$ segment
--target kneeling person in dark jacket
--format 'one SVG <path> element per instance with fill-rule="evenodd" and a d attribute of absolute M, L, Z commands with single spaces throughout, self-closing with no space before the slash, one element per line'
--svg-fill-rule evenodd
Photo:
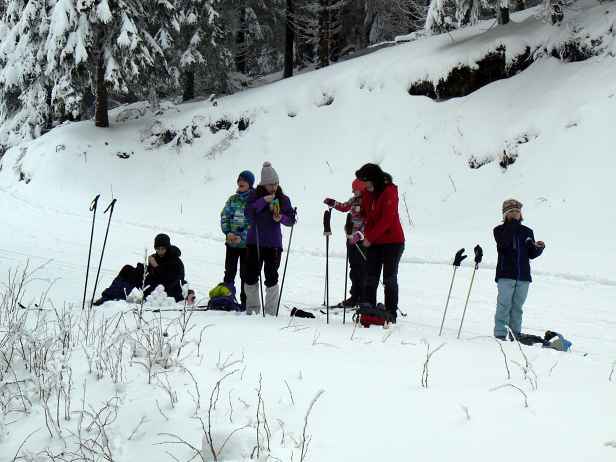
<path fill-rule="evenodd" d="M 513 198 L 503 202 L 503 224 L 494 228 L 493 233 L 497 245 L 498 257 L 496 272 L 496 280 L 498 287 L 497 307 L 495 317 L 494 337 L 504 340 L 508 332 L 508 326 L 516 337 L 521 333 L 523 308 L 531 280 L 530 260 L 539 257 L 545 248 L 544 241 L 535 241 L 533 231 L 522 224 L 521 203 Z"/>
<path fill-rule="evenodd" d="M 155 237 L 154 246 L 156 252 L 149 256 L 147 272 L 145 282 L 146 290 L 143 292 L 146 297 L 155 290 L 158 285 L 163 285 L 168 296 L 175 298 L 176 302 L 183 300 L 182 285 L 186 283 L 185 279 L 185 271 L 183 263 L 180 258 L 181 252 L 178 247 L 171 245 L 169 236 L 165 234 L 160 234 Z"/>

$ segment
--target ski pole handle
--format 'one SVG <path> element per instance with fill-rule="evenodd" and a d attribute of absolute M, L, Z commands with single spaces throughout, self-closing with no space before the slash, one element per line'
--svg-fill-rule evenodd
<path fill-rule="evenodd" d="M 324 212 L 323 220 L 324 230 L 324 234 L 325 236 L 329 236 L 332 234 L 331 229 L 331 209 L 329 209 Z"/>
<path fill-rule="evenodd" d="M 118 200 L 114 198 L 112 201 L 105 210 L 104 212 L 105 214 L 111 209 L 113 211 L 115 205 L 117 201 Z"/>
<path fill-rule="evenodd" d="M 100 197 L 100 194 L 98 194 L 91 202 L 91 204 L 89 208 L 90 211 L 95 211 L 97 208 L 98 201 Z"/>
<path fill-rule="evenodd" d="M 352 234 L 353 227 L 352 218 L 352 214 L 350 213 L 348 213 L 346 219 L 345 228 L 344 226 L 345 232 L 345 233 L 349 238 Z"/>

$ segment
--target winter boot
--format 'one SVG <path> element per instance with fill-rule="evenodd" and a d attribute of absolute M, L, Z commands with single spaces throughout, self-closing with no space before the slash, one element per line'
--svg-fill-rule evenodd
<path fill-rule="evenodd" d="M 251 285 L 245 284 L 246 302 L 246 314 L 259 314 L 261 307 L 259 292 L 259 285 L 257 284 Z"/>
<path fill-rule="evenodd" d="M 265 313 L 271 315 L 275 316 L 278 305 L 279 294 L 279 290 L 278 285 L 266 288 L 265 301 L 265 305 L 264 309 Z"/>

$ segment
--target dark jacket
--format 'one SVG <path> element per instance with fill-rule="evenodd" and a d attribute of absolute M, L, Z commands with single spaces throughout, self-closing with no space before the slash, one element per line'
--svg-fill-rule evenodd
<path fill-rule="evenodd" d="M 179 248 L 175 246 L 170 246 L 163 258 L 154 253 L 154 257 L 159 266 L 155 268 L 148 264 L 148 273 L 146 277 L 145 284 L 148 288 L 144 292 L 147 297 L 158 285 L 163 285 L 168 296 L 173 298 L 177 301 L 183 300 L 182 288 L 181 287 L 185 282 L 185 271 L 183 263 L 180 258 L 181 252 Z"/>
<path fill-rule="evenodd" d="M 530 259 L 536 258 L 542 254 L 543 249 L 535 246 L 534 234 L 532 230 L 526 226 L 522 225 L 520 221 L 512 220 L 495 227 L 493 231 L 494 237 L 497 245 L 498 257 L 498 261 L 496 271 L 496 281 L 503 278 L 532 282 L 530 267 Z"/>
<path fill-rule="evenodd" d="M 260 187 L 255 191 L 251 191 L 247 203 L 245 214 L 249 220 L 251 225 L 247 237 L 247 245 L 256 245 L 257 241 L 257 233 L 259 238 L 259 246 L 264 247 L 282 249 L 282 239 L 281 224 L 290 227 L 295 223 L 295 214 L 291 204 L 290 199 L 279 190 L 276 194 L 276 199 L 279 200 L 281 221 L 277 223 L 273 218 L 271 204 L 268 204 L 263 197 L 265 193 Z"/>

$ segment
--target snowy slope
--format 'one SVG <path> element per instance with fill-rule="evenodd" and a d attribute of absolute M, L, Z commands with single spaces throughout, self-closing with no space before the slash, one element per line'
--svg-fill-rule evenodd
<path fill-rule="evenodd" d="M 156 116 L 142 104 L 114 111 L 110 130 L 95 129 L 90 122 L 64 125 L 35 141 L 12 149 L 0 161 L 0 212 L 3 217 L 0 245 L 0 268 L 3 272 L 30 259 L 33 266 L 44 264 L 27 297 L 37 297 L 37 289 L 53 283 L 50 296 L 55 302 L 80 305 L 90 225 L 89 200 L 101 192 L 101 207 L 117 198 L 100 284 L 107 285 L 123 263 L 140 261 L 156 232 L 167 231 L 182 250 L 188 278 L 201 297 L 221 279 L 225 251 L 217 217 L 239 171 L 248 168 L 258 174 L 263 160 L 271 160 L 301 217 L 295 231 L 283 304 L 312 307 L 322 303 L 324 256 L 321 222 L 324 196 L 347 199 L 355 168 L 374 160 L 392 173 L 406 202 L 399 205 L 408 241 L 400 272 L 401 308 L 408 312 L 391 335 L 376 329 L 355 332 L 337 317 L 329 327 L 320 319 L 287 329 L 287 318 L 267 321 L 230 315 L 196 314 L 194 336 L 209 323 L 202 357 L 188 354 L 183 364 L 198 378 L 204 414 L 213 384 L 222 376 L 217 357 L 245 358 L 222 391 L 216 439 L 254 419 L 259 373 L 264 377 L 264 398 L 275 441 L 272 455 L 282 460 L 300 460 L 290 436 L 300 439 L 305 411 L 318 390 L 325 389 L 311 416 L 310 431 L 313 437 L 308 460 L 493 460 L 519 460 L 521 449 L 534 457 L 554 456 L 564 460 L 612 461 L 616 404 L 609 370 L 616 357 L 616 277 L 614 273 L 616 210 L 613 206 L 614 153 L 612 127 L 616 114 L 616 71 L 613 30 L 616 14 L 615 4 L 586 2 L 567 26 L 555 29 L 535 17 L 536 9 L 515 16 L 508 27 L 493 27 L 491 21 L 463 31 L 404 44 L 287 80 L 210 102 L 173 105 L 167 102 Z M 490 337 L 496 290 L 492 279 L 496 256 L 490 230 L 499 222 L 501 201 L 511 195 L 523 201 L 526 221 L 547 244 L 546 253 L 534 263 L 535 280 L 526 306 L 525 329 L 536 334 L 550 327 L 571 337 L 579 354 L 566 355 L 534 348 L 525 349 L 539 378 L 537 387 L 511 362 L 511 382 L 528 393 L 528 409 L 521 394 L 512 388 L 489 391 L 508 381 L 501 351 Z M 117 460 L 170 460 L 167 449 L 183 460 L 190 457 L 190 449 L 151 445 L 167 439 L 155 434 L 172 431 L 200 446 L 201 425 L 194 420 L 193 385 L 189 376 L 175 367 L 168 375 L 180 395 L 177 407 L 171 410 L 165 392 L 146 384 L 143 368 L 127 365 L 121 410 L 114 430 Z M 407 95 L 410 83 L 422 79 L 439 80 L 455 65 L 472 63 L 504 43 L 511 58 L 528 48 L 548 49 L 574 36 L 589 41 L 603 35 L 605 52 L 584 62 L 566 63 L 544 56 L 518 76 L 489 85 L 468 96 L 443 102 Z M 444 339 L 436 337 L 451 273 L 450 259 L 459 247 L 471 248 L 479 242 L 487 254 L 478 274 L 461 341 L 454 341 L 471 274 L 470 266 L 458 273 Z M 4 418 L 10 437 L 0 440 L 0 461 L 11 460 L 23 438 L 38 427 L 43 428 L 28 443 L 35 450 L 51 444 L 39 408 L 29 417 Z M 332 293 L 341 298 L 344 284 L 343 215 L 334 217 Z M 99 382 L 87 374 L 83 353 L 74 353 L 74 376 L 88 378 L 92 405 L 97 408 L 117 390 L 107 377 Z M 152 131 L 182 128 L 199 134 L 188 145 L 149 147 Z M 505 171 L 495 161 L 471 170 L 468 160 L 495 157 L 522 137 L 530 140 L 518 146 L 518 160 Z M 238 433 L 223 460 L 244 460 L 255 445 L 254 428 Z M 430 389 L 419 387 L 426 348 L 423 338 L 434 348 L 448 342 L 432 359 Z M 249 129 L 209 132 L 208 125 L 222 119 L 236 120 L 250 118 Z M 98 259 L 107 217 L 98 213 L 94 259 Z M 510 361 L 525 362 L 515 344 L 505 346 Z M 143 415 L 147 419 L 134 439 L 127 439 Z M 117 303 L 103 312 L 108 316 L 128 308 Z M 168 422 L 156 408 L 156 399 L 164 408 Z M 81 400 L 81 378 L 73 402 Z M 293 406 L 284 379 L 295 393 Z M 289 428 L 282 432 L 277 419 Z"/>

